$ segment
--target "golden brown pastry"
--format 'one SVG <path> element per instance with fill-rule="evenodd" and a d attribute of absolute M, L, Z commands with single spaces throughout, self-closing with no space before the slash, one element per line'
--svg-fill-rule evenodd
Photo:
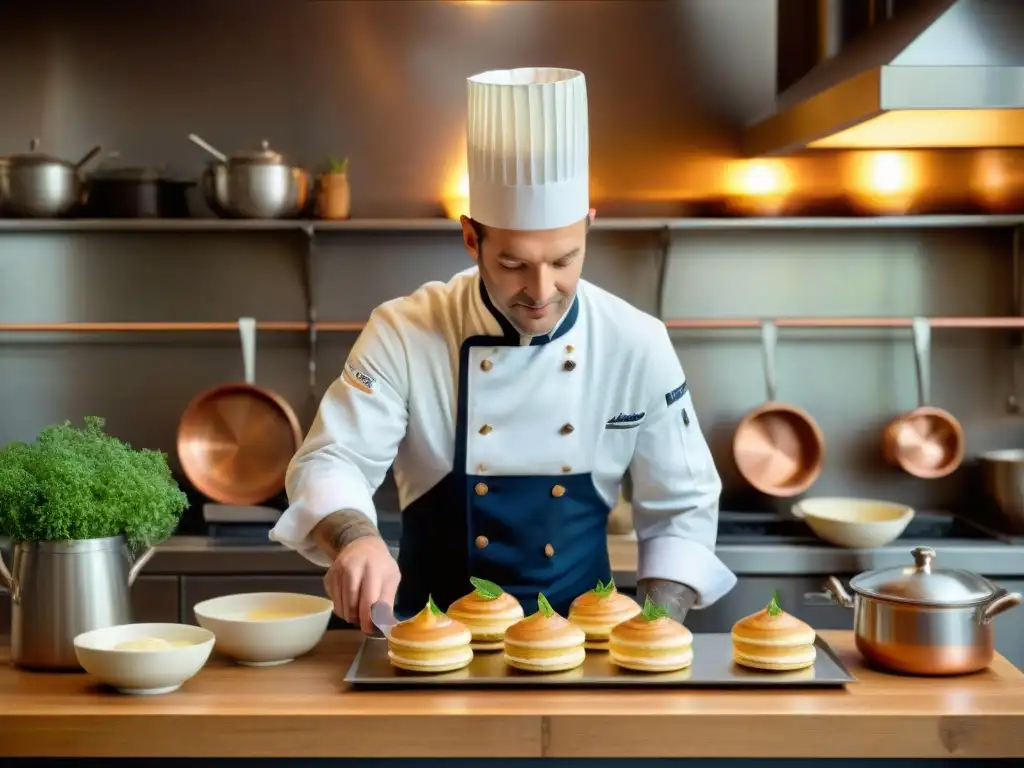
<path fill-rule="evenodd" d="M 617 591 L 613 579 L 606 584 L 599 581 L 594 589 L 577 597 L 571 605 L 568 615 L 568 620 L 584 630 L 586 637 L 585 648 L 593 650 L 607 650 L 609 634 L 614 627 L 638 615 L 642 609 L 632 598 Z"/>
<path fill-rule="evenodd" d="M 667 672 L 685 669 L 693 662 L 692 633 L 680 623 L 670 617 L 667 610 L 653 603 L 648 596 L 640 613 L 612 628 L 609 639 L 609 659 L 613 664 L 626 669 L 643 672 Z"/>
<path fill-rule="evenodd" d="M 574 669 L 584 663 L 586 652 L 584 647 L 585 637 L 584 631 L 555 612 L 543 594 L 538 594 L 538 611 L 507 628 L 504 637 L 504 660 L 510 666 L 528 672 L 550 673 Z"/>
<path fill-rule="evenodd" d="M 809 625 L 782 610 L 776 592 L 766 607 L 760 611 L 737 622 L 732 629 L 733 656 L 736 663 L 749 668 L 768 671 L 798 670 L 813 666 L 816 658 L 815 632 Z"/>
<path fill-rule="evenodd" d="M 472 649 L 479 651 L 494 651 L 503 649 L 504 632 L 512 625 L 524 618 L 524 611 L 516 598 L 502 590 L 500 586 L 491 582 L 473 577 L 470 581 L 474 588 L 473 592 L 452 603 L 447 612 L 449 617 L 467 627 L 472 635 Z"/>
<path fill-rule="evenodd" d="M 434 604 L 432 598 L 428 598 L 428 603 L 417 615 L 394 626 L 388 639 L 388 657 L 393 666 L 409 671 L 432 673 L 448 672 L 466 667 L 474 656 L 470 646 L 472 634 L 466 627 L 450 618 Z"/>

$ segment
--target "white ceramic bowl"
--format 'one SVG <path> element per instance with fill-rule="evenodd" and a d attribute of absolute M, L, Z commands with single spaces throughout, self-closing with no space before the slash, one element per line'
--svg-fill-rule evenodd
<path fill-rule="evenodd" d="M 73 640 L 77 658 L 83 669 L 101 682 L 127 694 L 160 694 L 174 691 L 200 671 L 208 659 L 214 646 L 214 635 L 209 630 L 189 625 L 154 623 L 150 624 L 129 624 L 94 630 L 80 634 Z M 124 642 L 139 640 L 144 638 L 158 638 L 172 643 L 183 642 L 189 644 L 160 650 L 120 650 L 115 647 Z"/>
<path fill-rule="evenodd" d="M 914 516 L 914 510 L 906 505 L 878 500 L 851 498 L 810 498 L 799 501 L 793 508 L 793 514 L 805 520 L 813 532 L 820 538 L 837 546 L 851 548 L 876 548 L 889 544 L 902 534 Z"/>
<path fill-rule="evenodd" d="M 252 666 L 271 666 L 286 663 L 310 651 L 319 643 L 327 628 L 334 605 L 328 599 L 310 595 L 287 593 L 243 593 L 215 598 L 198 603 L 194 608 L 198 624 L 216 634 L 216 649 L 242 664 Z"/>

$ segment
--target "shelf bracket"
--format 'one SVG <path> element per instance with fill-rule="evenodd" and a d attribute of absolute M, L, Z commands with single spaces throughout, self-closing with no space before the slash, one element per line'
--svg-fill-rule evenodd
<path fill-rule="evenodd" d="M 306 320 L 308 324 L 308 394 L 314 408 L 316 403 L 317 373 L 317 324 L 318 314 L 316 304 L 315 283 L 315 271 L 317 260 L 317 247 L 316 232 L 312 224 L 307 224 L 302 227 L 302 231 L 305 236 L 306 246 L 304 250 L 302 271 L 304 295 L 306 310 Z"/>
<path fill-rule="evenodd" d="M 660 229 L 659 234 L 659 250 L 656 305 L 656 313 L 659 319 L 665 320 L 665 310 L 666 284 L 672 246 L 672 229 L 667 226 Z"/>

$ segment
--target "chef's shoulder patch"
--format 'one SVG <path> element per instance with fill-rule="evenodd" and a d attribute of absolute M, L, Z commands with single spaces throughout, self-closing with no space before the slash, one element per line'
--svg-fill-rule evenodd
<path fill-rule="evenodd" d="M 666 393 L 665 396 L 666 406 L 670 406 L 682 399 L 688 390 L 688 383 L 685 381 L 674 389 Z"/>
<path fill-rule="evenodd" d="M 376 383 L 376 378 L 367 373 L 362 367 L 350 360 L 345 365 L 342 376 L 345 381 L 351 386 L 367 394 L 373 394 Z"/>

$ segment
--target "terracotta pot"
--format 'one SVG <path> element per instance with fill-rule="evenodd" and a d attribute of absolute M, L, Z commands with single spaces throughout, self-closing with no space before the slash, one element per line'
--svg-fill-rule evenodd
<path fill-rule="evenodd" d="M 351 199 L 349 179 L 346 173 L 325 173 L 318 178 L 317 207 L 317 214 L 320 219 L 341 220 L 348 219 L 350 215 Z"/>
<path fill-rule="evenodd" d="M 764 371 L 767 390 L 767 402 L 746 415 L 738 426 L 733 439 L 733 454 L 737 470 L 752 487 L 768 495 L 784 498 L 798 495 L 810 488 L 820 475 L 825 453 L 823 432 L 813 418 L 803 409 L 776 400 L 775 348 L 777 339 L 777 330 L 774 322 L 765 320 L 762 324 L 762 340 Z"/>
<path fill-rule="evenodd" d="M 888 463 L 922 479 L 936 479 L 949 475 L 961 465 L 964 455 L 964 434 L 960 422 L 948 411 L 929 405 L 930 395 L 930 324 L 926 318 L 913 318 L 914 353 L 918 393 L 918 407 L 896 418 L 885 427 L 882 438 L 883 456 Z"/>

